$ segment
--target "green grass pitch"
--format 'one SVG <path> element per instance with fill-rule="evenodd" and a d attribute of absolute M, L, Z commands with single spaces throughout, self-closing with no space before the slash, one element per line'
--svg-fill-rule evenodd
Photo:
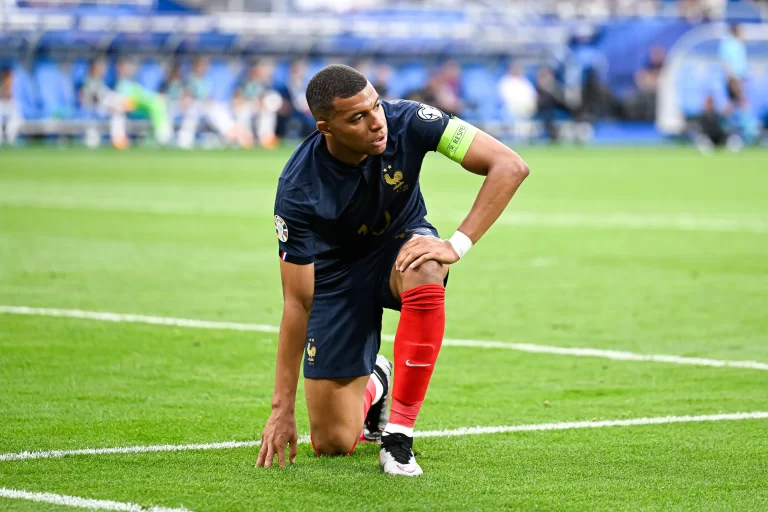
<path fill-rule="evenodd" d="M 753 151 L 705 158 L 688 149 L 561 149 L 540 147 L 520 150 L 533 171 L 500 221 L 453 271 L 447 293 L 447 338 L 482 340 L 768 363 L 768 152 Z M 193 510 L 768 510 L 768 419 L 739 420 L 425 438 L 415 441 L 426 476 L 406 481 L 381 475 L 374 446 L 361 446 L 350 458 L 318 459 L 304 443 L 294 466 L 285 469 L 255 470 L 256 448 L 80 456 L 0 461 L 0 488 Z M 279 323 L 281 296 L 272 212 L 276 179 L 290 152 L 95 151 L 38 149 L 0 152 L 0 305 L 125 313 L 271 325 Z M 31 451 L 255 440 L 269 415 L 277 337 L 273 334 L 0 313 L 0 454 Z M 768 370 L 633 361 L 478 347 L 444 346 L 416 430 L 768 411 Z M 482 181 L 437 154 L 427 157 L 421 181 L 432 222 L 447 238 L 468 210 Z M 72 510 L 58 505 L 0 497 L 0 510 Z M 309 433 L 303 396 L 297 405 L 298 432 Z M 384 332 L 393 334 L 398 317 L 387 313 Z M 383 343 L 382 352 L 391 356 L 392 343 Z"/>

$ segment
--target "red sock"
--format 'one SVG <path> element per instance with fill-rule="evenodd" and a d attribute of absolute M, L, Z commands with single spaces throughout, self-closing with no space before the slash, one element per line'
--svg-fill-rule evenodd
<path fill-rule="evenodd" d="M 401 295 L 402 303 L 401 314 L 394 344 L 395 373 L 390 420 L 386 430 L 390 432 L 399 432 L 412 435 L 412 431 L 431 378 L 443 338 L 445 325 L 445 288 L 441 285 L 423 285 L 405 292 Z"/>
<path fill-rule="evenodd" d="M 371 376 L 368 381 L 365 389 L 363 417 L 365 418 L 367 415 L 375 398 L 376 392 L 376 387 L 374 381 L 375 377 Z"/>

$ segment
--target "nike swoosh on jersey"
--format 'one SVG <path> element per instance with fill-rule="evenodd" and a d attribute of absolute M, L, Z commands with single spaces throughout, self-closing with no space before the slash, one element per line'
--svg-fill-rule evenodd
<path fill-rule="evenodd" d="M 413 363 L 408 360 L 406 361 L 406 366 L 411 367 L 427 367 L 432 366 L 431 364 Z"/>

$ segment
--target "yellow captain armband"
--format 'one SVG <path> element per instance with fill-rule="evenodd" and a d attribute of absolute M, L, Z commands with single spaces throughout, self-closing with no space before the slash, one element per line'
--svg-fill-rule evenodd
<path fill-rule="evenodd" d="M 451 118 L 438 144 L 437 151 L 458 163 L 461 163 L 469 149 L 472 142 L 479 130 L 470 124 L 458 118 Z"/>

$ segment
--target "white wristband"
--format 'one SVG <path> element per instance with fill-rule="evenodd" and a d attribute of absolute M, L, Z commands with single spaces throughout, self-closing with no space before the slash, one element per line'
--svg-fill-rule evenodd
<path fill-rule="evenodd" d="M 448 240 L 458 255 L 459 259 L 463 258 L 466 254 L 473 246 L 473 242 L 468 236 L 461 232 L 457 230 L 449 240 Z"/>

